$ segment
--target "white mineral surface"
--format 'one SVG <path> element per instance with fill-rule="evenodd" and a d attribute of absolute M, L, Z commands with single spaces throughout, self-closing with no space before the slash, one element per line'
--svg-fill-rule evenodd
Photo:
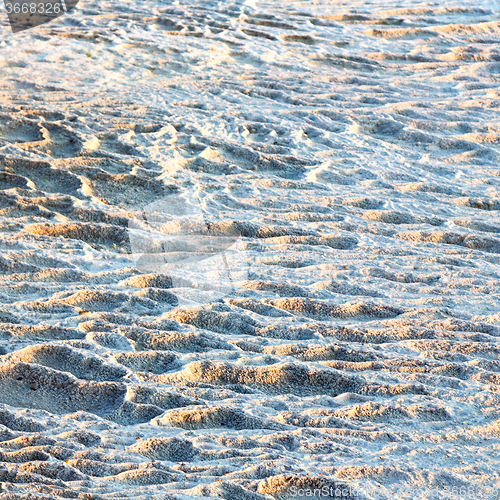
<path fill-rule="evenodd" d="M 500 493 L 500 7 L 496 1 L 330 0 L 253 0 L 109 1 L 83 0 L 71 13 L 37 28 L 13 34 L 2 6 L 0 41 L 0 499 L 159 499 L 292 500 L 299 498 L 498 500 Z"/>

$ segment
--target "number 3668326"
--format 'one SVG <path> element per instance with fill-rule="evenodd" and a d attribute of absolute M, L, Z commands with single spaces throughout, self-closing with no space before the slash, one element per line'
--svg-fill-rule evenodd
<path fill-rule="evenodd" d="M 50 3 L 40 2 L 34 3 L 6 3 L 6 9 L 8 14 L 12 13 L 17 14 L 23 13 L 24 14 L 58 14 L 65 11 L 64 7 L 59 3 Z"/>

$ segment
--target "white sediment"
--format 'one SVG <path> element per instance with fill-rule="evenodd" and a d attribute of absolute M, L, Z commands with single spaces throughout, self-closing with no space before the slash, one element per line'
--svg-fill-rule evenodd
<path fill-rule="evenodd" d="M 500 51 L 500 13 L 497 2 L 325 1 L 188 1 L 82 1 L 72 13 L 43 26 L 13 35 L 3 14 L 0 35 L 0 500 L 24 498 L 162 499 L 291 500 L 295 498 L 409 499 L 495 499 L 500 497 L 500 262 Z"/>

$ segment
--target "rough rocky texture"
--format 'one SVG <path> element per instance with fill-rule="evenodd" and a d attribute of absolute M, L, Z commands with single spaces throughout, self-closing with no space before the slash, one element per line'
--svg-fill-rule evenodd
<path fill-rule="evenodd" d="M 88 499 L 183 500 L 197 497 L 232 500 L 285 500 L 311 498 L 392 499 L 499 499 L 500 379 L 500 226 L 499 7 L 491 0 L 414 3 L 408 0 L 266 1 L 100 2 L 89 0 L 55 21 L 13 36 L 2 16 L 0 119 L 0 500 L 77 498 Z"/>

